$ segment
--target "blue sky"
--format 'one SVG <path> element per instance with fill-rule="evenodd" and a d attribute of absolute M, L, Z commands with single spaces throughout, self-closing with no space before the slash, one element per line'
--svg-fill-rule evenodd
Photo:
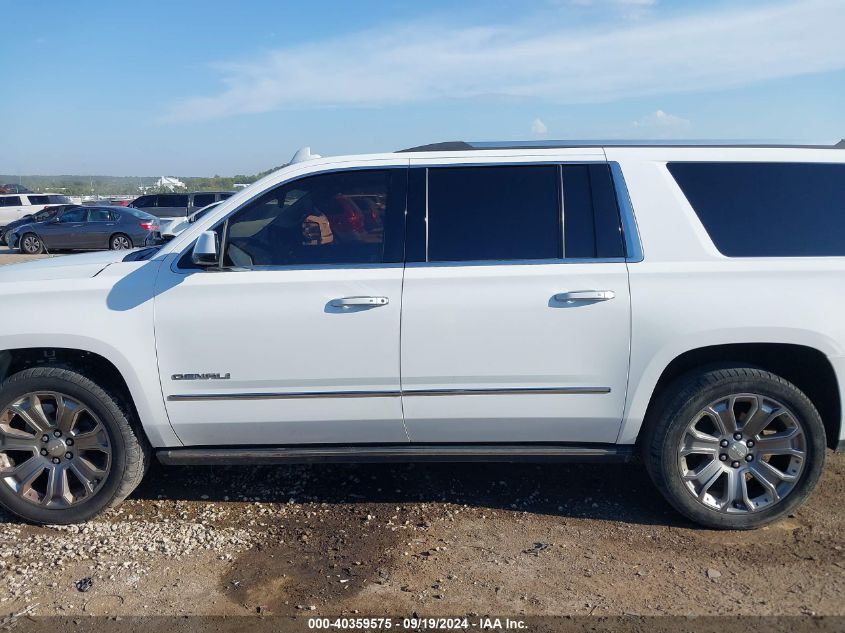
<path fill-rule="evenodd" d="M 691 1 L 687 0 L 429 0 L 425 2 L 232 0 L 150 2 L 0 0 L 4 29 L 0 47 L 0 174 L 198 175 L 253 173 L 285 162 L 303 144 L 323 154 L 387 151 L 433 141 L 580 138 L 790 139 L 828 142 L 845 136 L 845 2 L 838 0 Z"/>

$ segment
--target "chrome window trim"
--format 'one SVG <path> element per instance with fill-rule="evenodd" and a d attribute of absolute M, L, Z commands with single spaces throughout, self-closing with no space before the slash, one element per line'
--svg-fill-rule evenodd
<path fill-rule="evenodd" d="M 644 256 L 640 235 L 629 193 L 620 165 L 615 161 L 609 161 L 613 183 L 615 189 L 626 251 L 626 262 L 631 263 L 643 262 Z"/>
<path fill-rule="evenodd" d="M 238 393 L 172 394 L 166 398 L 170 402 L 186 401 L 256 400 L 287 399 L 358 398 L 421 396 L 460 396 L 483 395 L 564 395 L 607 394 L 611 392 L 611 387 L 555 387 L 551 388 L 507 388 L 475 389 L 425 389 L 374 391 L 349 391 Z"/>

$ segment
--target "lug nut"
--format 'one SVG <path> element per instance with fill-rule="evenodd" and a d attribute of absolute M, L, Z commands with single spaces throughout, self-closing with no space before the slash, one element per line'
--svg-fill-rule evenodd
<path fill-rule="evenodd" d="M 46 456 L 48 453 L 49 452 L 45 449 L 43 447 L 40 452 L 40 453 L 42 456 Z"/>
<path fill-rule="evenodd" d="M 60 437 L 61 435 L 61 431 L 57 429 L 53 431 L 53 435 L 56 437 Z"/>
<path fill-rule="evenodd" d="M 41 437 L 42 441 L 45 442 L 49 441 L 49 436 L 46 434 Z"/>
<path fill-rule="evenodd" d="M 734 434 L 734 439 L 737 440 L 741 440 L 742 438 L 742 434 L 738 432 Z"/>
<path fill-rule="evenodd" d="M 52 463 L 56 464 L 60 463 L 60 459 L 58 457 L 54 457 L 53 459 L 52 457 Z"/>
<path fill-rule="evenodd" d="M 723 447 L 727 447 L 729 444 L 728 440 L 724 439 L 722 441 L 721 439 L 720 446 Z"/>
<path fill-rule="evenodd" d="M 748 440 L 746 443 L 746 444 L 748 448 L 752 448 L 754 445 L 755 444 L 753 440 Z"/>
<path fill-rule="evenodd" d="M 733 468 L 737 468 L 740 466 L 740 462 L 736 461 L 733 461 L 731 465 L 732 465 Z"/>
<path fill-rule="evenodd" d="M 68 459 L 72 459 L 73 455 L 71 452 L 66 452 L 65 454 L 65 458 Z"/>
<path fill-rule="evenodd" d="M 720 461 L 727 461 L 728 457 L 726 454 L 722 453 L 719 457 Z"/>
<path fill-rule="evenodd" d="M 65 443 L 66 443 L 67 446 L 71 446 L 73 445 L 73 441 L 71 438 L 67 438 Z"/>
<path fill-rule="evenodd" d="M 753 455 L 749 454 L 745 456 L 745 460 L 748 462 L 750 462 L 754 460 Z"/>

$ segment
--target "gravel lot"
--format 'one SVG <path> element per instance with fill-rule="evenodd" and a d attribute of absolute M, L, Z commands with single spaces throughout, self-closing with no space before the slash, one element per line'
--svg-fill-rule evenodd
<path fill-rule="evenodd" d="M 441 615 L 481 614 L 568 615 L 845 615 L 845 455 L 830 454 L 821 486 L 799 513 L 771 527 L 751 532 L 716 532 L 695 528 L 675 514 L 655 491 L 640 465 L 384 465 L 229 468 L 152 466 L 141 488 L 115 512 L 83 526 L 34 527 L 0 513 L 0 614 L 21 613 L 75 617 L 90 615 L 410 614 Z M 14 257 L 0 252 L 0 265 Z"/>

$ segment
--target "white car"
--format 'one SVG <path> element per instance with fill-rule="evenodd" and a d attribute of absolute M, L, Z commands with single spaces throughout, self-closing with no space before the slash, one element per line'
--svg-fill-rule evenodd
<path fill-rule="evenodd" d="M 13 194 L 0 194 L 0 228 L 27 215 L 34 214 L 48 206 L 72 203 L 66 195 L 47 193 L 42 194 L 30 193 L 15 193 Z"/>
<path fill-rule="evenodd" d="M 163 240 L 168 241 L 185 230 L 211 210 L 217 207 L 222 202 L 218 201 L 210 204 L 198 210 L 186 217 L 177 217 L 170 219 L 164 219 L 161 221 L 160 232 Z"/>
<path fill-rule="evenodd" d="M 3 312 L 0 338 L 0 504 L 29 521 L 49 523 L 81 522 L 118 503 L 135 488 L 153 456 L 166 464 L 243 464 L 371 460 L 643 460 L 661 493 L 685 516 L 707 527 L 744 529 L 764 525 L 795 510 L 817 484 L 828 448 L 845 449 L 842 396 L 845 379 L 845 149 L 828 146 L 637 146 L 565 143 L 536 146 L 453 143 L 388 154 L 319 158 L 301 150 L 291 164 L 233 196 L 162 247 L 55 258 L 0 268 L 0 293 L 14 309 Z M 61 319 L 44 305 L 61 305 Z"/>

